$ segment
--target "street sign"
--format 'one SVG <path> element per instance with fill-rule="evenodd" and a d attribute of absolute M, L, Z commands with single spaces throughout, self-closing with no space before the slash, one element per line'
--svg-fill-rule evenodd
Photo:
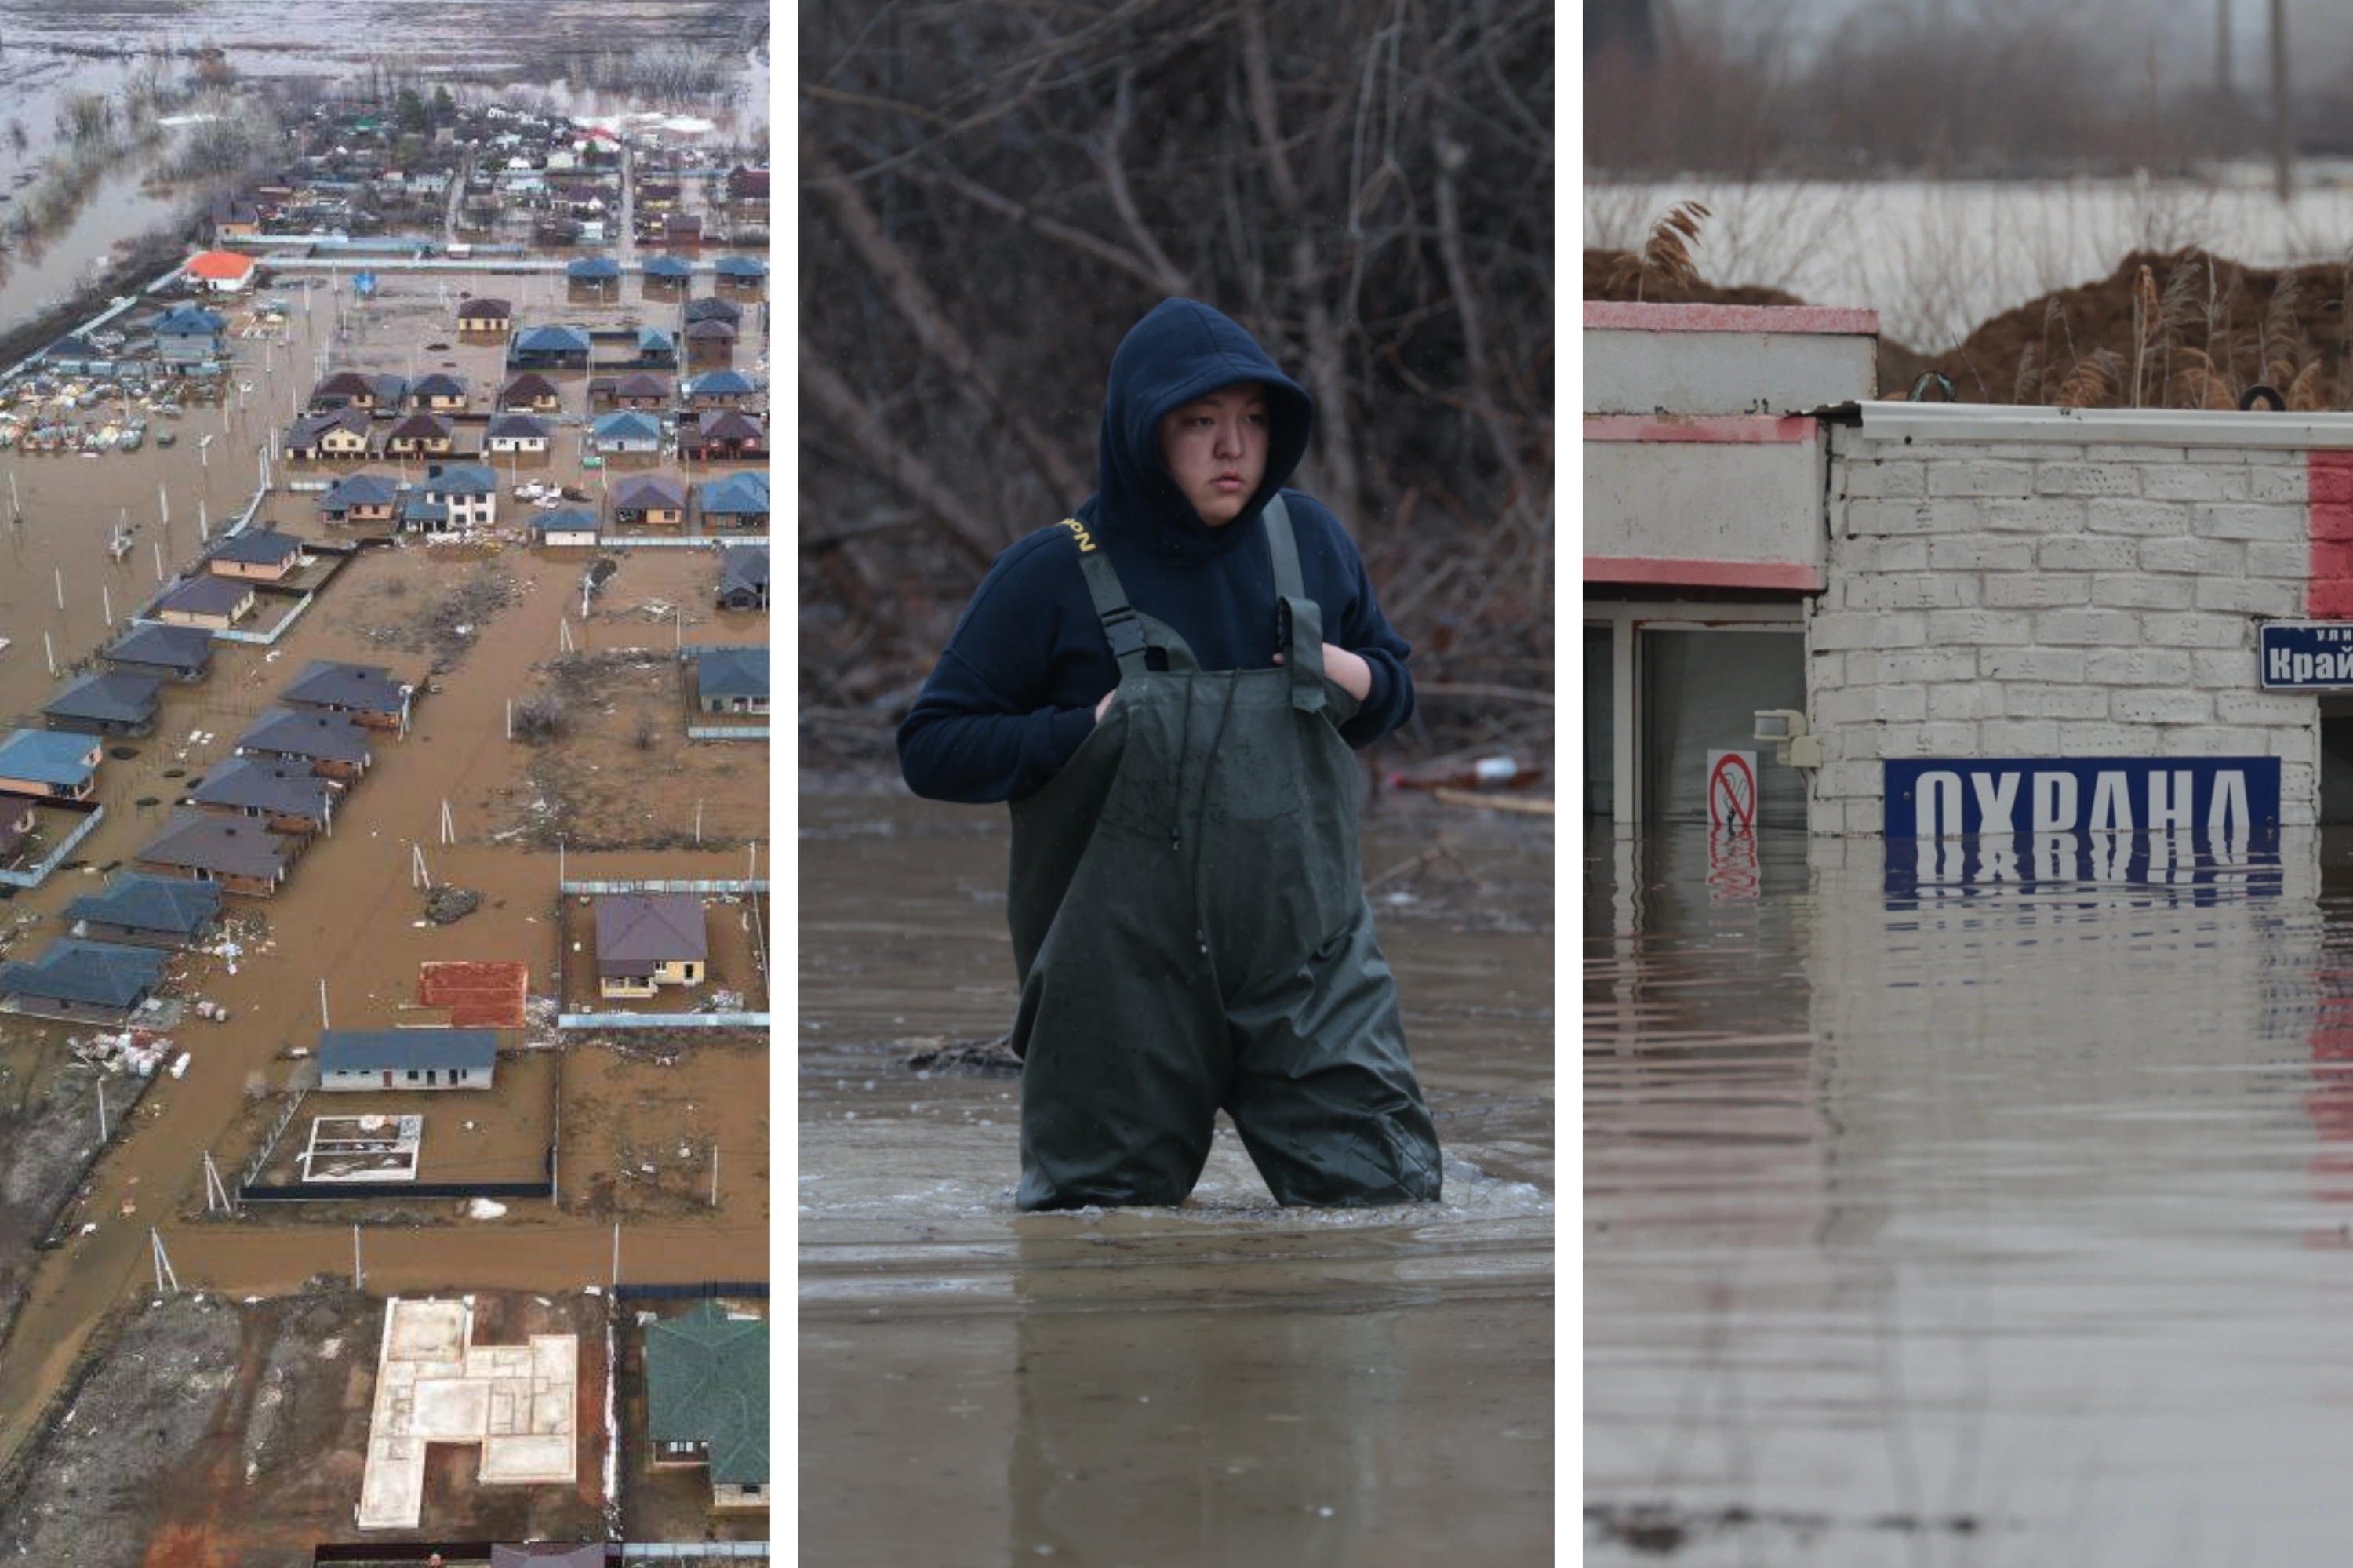
<path fill-rule="evenodd" d="M 1711 830 L 1753 832 L 1757 812 L 1756 756 L 1754 752 L 1717 750 L 1707 753 L 1707 806 Z"/>
<path fill-rule="evenodd" d="M 2353 691 L 2353 622 L 2301 622 L 2274 621 L 2260 626 L 2259 683 L 2262 689 L 2286 691 Z"/>
<path fill-rule="evenodd" d="M 2274 758 L 2185 758 L 1887 759 L 1883 764 L 1883 832 L 1886 838 L 1943 838 L 2027 832 L 2112 832 L 2203 831 L 2241 838 L 2266 838 L 2278 829 L 2282 793 L 2281 759 Z"/>

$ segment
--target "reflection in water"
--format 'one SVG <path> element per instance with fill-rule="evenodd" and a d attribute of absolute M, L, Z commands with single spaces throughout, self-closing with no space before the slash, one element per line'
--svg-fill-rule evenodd
<path fill-rule="evenodd" d="M 2189 1563 L 2324 1561 L 2343 1533 L 2335 1504 L 2353 1427 L 2353 840 L 2291 830 L 2272 844 L 2084 835 L 1922 845 L 1764 837 L 1757 899 L 1716 900 L 1702 832 L 1612 838 L 1605 825 L 1588 839 L 1586 1107 L 1587 1556 L 1627 1562 L 1672 1543 L 1678 1562 Z"/>

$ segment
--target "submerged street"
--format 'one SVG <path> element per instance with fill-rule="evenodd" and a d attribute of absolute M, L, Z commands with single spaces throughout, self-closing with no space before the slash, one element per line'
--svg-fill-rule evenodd
<path fill-rule="evenodd" d="M 2353 1437 L 2353 837 L 2290 829 L 2276 852 L 2110 855 L 2066 841 L 1922 860 L 1909 843 L 1815 839 L 1769 834 L 1745 873 L 1695 828 L 1614 836 L 1605 822 L 1588 832 L 1585 864 L 1585 1552 L 1588 1562 L 2131 1564 L 2323 1561 L 2340 1538 L 2341 1457 Z"/>

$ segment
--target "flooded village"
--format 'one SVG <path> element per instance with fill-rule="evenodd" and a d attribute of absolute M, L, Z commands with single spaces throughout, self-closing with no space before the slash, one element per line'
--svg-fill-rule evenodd
<path fill-rule="evenodd" d="M 0 1552 L 58 1563 L 509 1563 L 766 1561 L 770 889 L 767 814 L 770 314 L 765 83 L 754 115 L 701 113 L 654 92 L 554 108 L 547 93 L 352 72 L 287 112 L 268 165 L 210 194 L 201 232 L 0 367 Z"/>

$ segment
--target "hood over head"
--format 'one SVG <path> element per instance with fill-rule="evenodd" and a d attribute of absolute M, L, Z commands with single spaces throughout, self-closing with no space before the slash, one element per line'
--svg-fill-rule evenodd
<path fill-rule="evenodd" d="M 1220 553 L 1253 533 L 1248 526 L 1285 482 L 1303 456 L 1313 427 L 1314 401 L 1237 323 L 1205 303 L 1172 298 L 1155 307 L 1126 334 L 1113 360 L 1100 435 L 1098 492 L 1080 512 L 1087 522 L 1168 555 L 1200 557 Z M 1165 414 L 1207 394 L 1242 381 L 1261 386 L 1269 407 L 1269 457 L 1261 484 L 1232 524 L 1213 529 L 1204 522 L 1165 466 L 1159 448 L 1159 424 Z"/>

